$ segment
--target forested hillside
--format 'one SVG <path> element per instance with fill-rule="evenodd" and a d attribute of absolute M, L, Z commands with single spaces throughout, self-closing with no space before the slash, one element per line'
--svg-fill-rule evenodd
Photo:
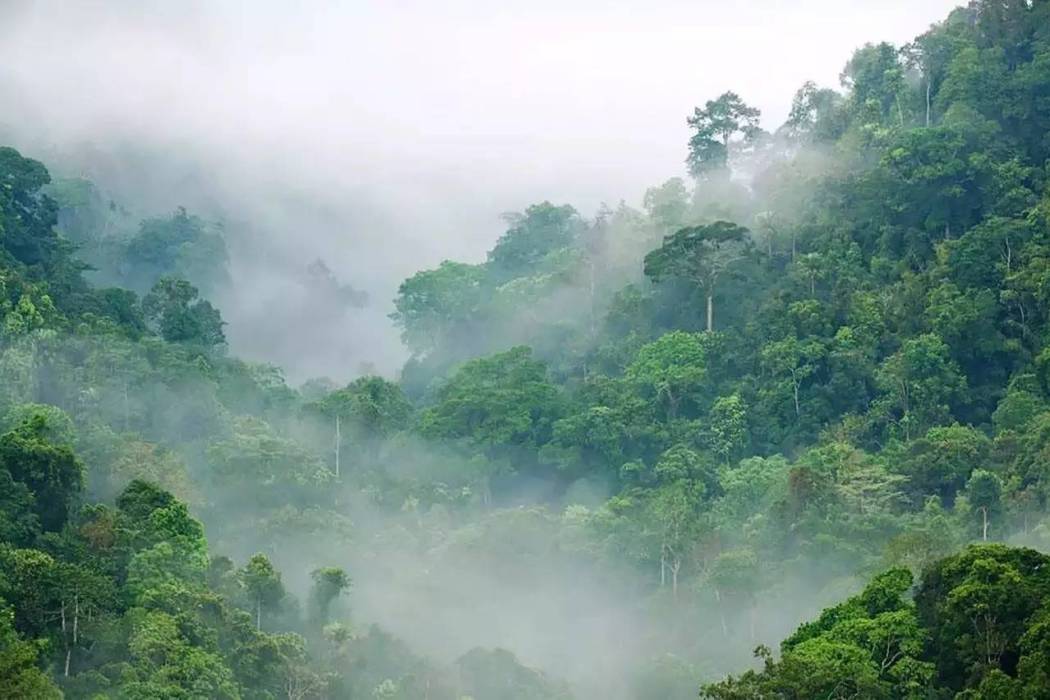
<path fill-rule="evenodd" d="M 402 282 L 391 316 L 412 356 L 396 379 L 364 375 L 343 387 L 323 377 L 290 387 L 279 368 L 240 360 L 230 354 L 215 294 L 230 282 L 224 226 L 180 209 L 136 221 L 95 182 L 55 176 L 29 154 L 0 150 L 0 697 L 516 700 L 558 698 L 664 699 L 855 698 L 1040 698 L 1050 690 L 1050 513 L 1050 1 L 976 0 L 904 46 L 866 44 L 845 65 L 838 88 L 802 85 L 784 126 L 766 132 L 746 90 L 708 96 L 688 119 L 692 137 L 682 148 L 689 174 L 648 189 L 638 209 L 623 203 L 586 217 L 570 205 L 540 202 L 506 218 L 506 228 L 481 264 L 445 261 Z M 309 273 L 346 305 L 364 302 L 321 264 Z"/>

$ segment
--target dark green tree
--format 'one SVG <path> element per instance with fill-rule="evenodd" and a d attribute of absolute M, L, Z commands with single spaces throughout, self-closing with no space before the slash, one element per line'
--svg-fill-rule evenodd
<path fill-rule="evenodd" d="M 209 301 L 198 299 L 199 291 L 186 280 L 168 277 L 159 280 L 144 298 L 142 304 L 146 319 L 151 328 L 168 342 L 190 344 L 208 348 L 225 344 L 224 323 L 218 310 Z"/>
<path fill-rule="evenodd" d="M 665 238 L 662 245 L 645 256 L 644 265 L 645 275 L 655 282 L 671 278 L 683 279 L 696 286 L 704 296 L 707 306 L 706 327 L 709 332 L 714 331 L 714 300 L 719 280 L 747 257 L 750 252 L 749 230 L 724 220 L 711 224 L 685 228 Z"/>
<path fill-rule="evenodd" d="M 686 122 L 694 132 L 689 141 L 689 155 L 686 161 L 691 174 L 699 180 L 726 170 L 728 166 L 731 140 L 739 134 L 746 140 L 754 139 L 759 131 L 758 122 L 761 111 L 747 105 L 736 93 L 729 91 L 714 100 L 708 100 L 703 108 L 697 107 Z"/>

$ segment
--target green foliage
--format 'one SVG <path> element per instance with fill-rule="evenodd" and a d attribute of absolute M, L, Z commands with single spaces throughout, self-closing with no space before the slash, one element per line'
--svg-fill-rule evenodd
<path fill-rule="evenodd" d="M 584 225 L 576 210 L 569 205 L 557 206 L 547 202 L 528 207 L 523 214 L 508 217 L 509 228 L 501 237 L 488 255 L 488 269 L 500 283 L 523 275 L 531 271 L 552 252 L 571 246 L 581 233 Z"/>
<path fill-rule="evenodd" d="M 746 140 L 754 139 L 759 133 L 758 123 L 760 111 L 744 103 L 736 93 L 726 92 L 717 99 L 708 101 L 703 108 L 695 108 L 694 113 L 687 121 L 694 133 L 689 140 L 689 155 L 686 162 L 692 175 L 698 178 L 707 177 L 728 167 L 731 140 L 739 133 Z"/>
<path fill-rule="evenodd" d="M 0 696 L 11 698 L 31 698 L 43 700 L 59 699 L 63 697 L 62 693 L 47 676 L 37 666 L 38 647 L 31 643 L 19 639 L 13 627 L 13 617 L 9 609 L 5 608 L 0 611 Z"/>
<path fill-rule="evenodd" d="M 484 278 L 484 271 L 476 266 L 445 261 L 436 269 L 417 273 L 400 285 L 395 303 L 396 312 L 390 316 L 402 330 L 402 340 L 414 353 L 423 354 L 432 351 L 451 335 L 461 331 L 480 305 L 482 297 L 481 283 Z"/>
<path fill-rule="evenodd" d="M 31 267 L 40 267 L 53 272 L 66 261 L 69 251 L 54 230 L 57 219 L 57 208 L 53 200 L 41 193 L 41 189 L 50 182 L 50 176 L 43 164 L 35 160 L 25 158 L 11 147 L 0 147 L 0 230 L 3 255 L 14 262 Z"/>
<path fill-rule="evenodd" d="M 218 311 L 206 300 L 198 299 L 198 290 L 187 281 L 171 277 L 164 277 L 157 282 L 143 300 L 143 308 L 146 320 L 150 327 L 168 342 L 193 344 L 208 348 L 226 343 L 222 328 L 224 324 Z"/>
<path fill-rule="evenodd" d="M 451 669 L 428 663 L 381 629 L 359 632 L 341 599 L 351 585 L 344 569 L 318 568 L 344 547 L 362 587 L 388 580 L 429 597 L 442 595 L 440 567 L 454 568 L 455 594 L 478 606 L 471 583 L 492 577 L 509 596 L 541 596 L 546 575 L 580 595 L 534 628 L 565 619 L 629 621 L 630 639 L 615 638 L 608 666 L 626 666 L 638 696 L 687 698 L 700 678 L 741 667 L 740 650 L 847 588 L 867 587 L 788 636 L 778 657 L 760 650 L 759 668 L 704 688 L 713 698 L 1033 698 L 1045 695 L 1050 644 L 1045 557 L 992 544 L 955 552 L 974 539 L 1050 544 L 1050 311 L 1050 140 L 1048 4 L 978 0 L 899 49 L 886 43 L 861 47 L 842 71 L 842 90 L 802 85 L 786 123 L 772 135 L 759 132 L 758 113 L 731 91 L 693 111 L 687 161 L 696 187 L 676 177 L 646 191 L 641 208 L 604 206 L 589 220 L 570 206 L 542 202 L 507 218 L 506 230 L 481 264 L 444 262 L 401 283 L 391 316 L 412 356 L 396 381 L 366 375 L 344 386 L 322 379 L 293 390 L 279 369 L 226 357 L 223 320 L 205 297 L 227 282 L 223 228 L 181 210 L 140 223 L 89 181 L 51 179 L 42 164 L 0 147 L 0 598 L 0 695 L 85 698 L 290 697 L 565 697 L 561 684 L 517 662 L 510 652 L 475 649 Z M 313 573 L 311 596 L 298 606 L 295 574 L 282 578 L 278 562 Z M 361 303 L 320 264 L 309 273 L 346 304 Z M 203 521 L 213 544 L 248 561 L 209 555 Z M 511 638 L 515 629 L 492 623 L 491 639 Z M 584 697 L 616 694 L 593 682 Z M 411 612 L 440 622 L 443 609 Z M 923 578 L 912 604 L 912 574 Z"/>
<path fill-rule="evenodd" d="M 425 436 L 464 439 L 481 446 L 502 446 L 537 447 L 549 439 L 552 424 L 561 411 L 557 388 L 549 382 L 545 365 L 532 357 L 531 349 L 517 346 L 507 352 L 467 362 L 436 392 L 434 405 L 422 412 L 420 419 L 420 430 Z"/>
<path fill-rule="evenodd" d="M 925 435 L 912 441 L 909 445 L 906 453 L 897 458 L 896 468 L 909 478 L 909 490 L 918 501 L 923 502 L 930 494 L 936 494 L 950 504 L 958 491 L 963 488 L 973 471 L 986 463 L 991 451 L 991 442 L 983 433 L 973 428 L 956 424 L 930 428 Z"/>
<path fill-rule="evenodd" d="M 683 400 L 696 399 L 708 375 L 709 355 L 718 349 L 717 340 L 708 335 L 675 331 L 664 335 L 639 349 L 634 360 L 625 371 L 626 379 L 643 391 L 645 395 L 665 404 L 668 420 L 676 418 Z"/>
<path fill-rule="evenodd" d="M 310 597 L 314 619 L 318 624 L 323 625 L 328 621 L 332 604 L 341 595 L 351 587 L 351 579 L 342 568 L 335 567 L 323 567 L 310 572 L 313 585 L 310 593 Z"/>
<path fill-rule="evenodd" d="M 11 481 L 22 484 L 33 496 L 34 510 L 42 528 L 53 531 L 61 529 L 66 522 L 83 483 L 83 466 L 68 445 L 54 445 L 46 438 L 50 427 L 45 413 L 34 413 L 25 419 L 12 430 L 0 436 L 0 470 L 5 471 Z M 20 502 L 28 503 L 24 495 Z"/>
<path fill-rule="evenodd" d="M 781 659 L 774 661 L 767 649 L 761 648 L 755 654 L 764 660 L 764 669 L 703 687 L 701 697 L 716 699 L 782 697 L 832 697 L 909 698 L 924 697 L 932 690 L 933 664 L 923 660 L 925 638 L 915 608 L 901 597 L 912 585 L 911 574 L 904 570 L 892 570 L 875 578 L 861 594 L 823 612 L 818 620 L 802 625 L 796 633 L 783 642 Z"/>
<path fill-rule="evenodd" d="M 227 274 L 228 254 L 222 234 L 197 217 L 188 214 L 185 208 L 179 207 L 169 218 L 154 218 L 143 221 L 137 234 L 127 242 L 120 268 L 127 271 L 123 286 L 144 293 L 165 277 L 189 280 L 206 291 L 212 291 L 226 282 Z"/>
<path fill-rule="evenodd" d="M 906 440 L 947 419 L 951 414 L 952 403 L 958 400 L 966 384 L 957 366 L 949 356 L 949 348 L 940 337 L 932 334 L 924 334 L 905 342 L 900 350 L 886 359 L 876 372 L 876 380 L 881 390 L 880 405 L 890 423 L 898 428 Z"/>
<path fill-rule="evenodd" d="M 337 443 L 336 448 L 342 454 L 343 447 L 364 448 L 357 455 L 366 454 L 373 458 L 381 446 L 395 435 L 409 428 L 414 406 L 405 396 L 398 384 L 377 376 L 367 376 L 356 379 L 345 387 L 331 392 L 304 407 L 304 413 L 325 419 L 329 429 L 334 428 Z"/>
<path fill-rule="evenodd" d="M 973 546 L 962 553 L 942 560 L 928 571 L 916 595 L 918 614 L 929 631 L 939 682 L 956 691 L 980 686 L 984 679 L 997 671 L 1016 678 L 1022 651 L 1021 645 L 1032 623 L 1038 624 L 1048 589 L 1047 557 L 1032 550 L 1012 549 L 999 545 Z M 1031 671 L 1031 659 L 1025 668 Z M 1030 686 L 1032 692 L 1040 686 Z"/>

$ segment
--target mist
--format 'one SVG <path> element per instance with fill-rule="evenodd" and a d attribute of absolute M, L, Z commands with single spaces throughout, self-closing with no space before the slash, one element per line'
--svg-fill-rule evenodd
<path fill-rule="evenodd" d="M 905 41 L 952 8 L 951 1 L 896 2 L 716 3 L 508 3 L 497 9 L 483 3 L 301 3 L 293 13 L 276 3 L 214 2 L 33 2 L 9 0 L 0 11 L 0 135 L 63 175 L 86 175 L 122 204 L 153 216 L 183 205 L 198 214 L 236 223 L 230 233 L 232 287 L 219 299 L 235 354 L 280 365 L 294 381 L 324 374 L 341 380 L 360 374 L 363 365 L 392 376 L 406 357 L 386 316 L 400 280 L 443 259 L 480 261 L 502 230 L 500 215 L 545 200 L 570 204 L 590 216 L 602 202 L 639 202 L 646 187 L 683 173 L 681 145 L 688 137 L 684 118 L 701 99 L 734 88 L 763 112 L 763 125 L 772 128 L 784 121 L 794 89 L 806 80 L 837 86 L 838 66 L 865 41 Z M 297 283 L 305 266 L 321 258 L 341 281 L 368 293 L 369 305 L 314 324 L 310 294 Z"/>
<path fill-rule="evenodd" d="M 995 275 L 1045 258 L 1030 232 L 1050 221 L 1050 199 L 1041 170 L 1050 146 L 1018 125 L 966 104 L 962 78 L 910 45 L 924 31 L 961 55 L 979 22 L 951 1 L 555 2 L 278 2 L 9 0 L 0 6 L 0 147 L 0 166 L 27 173 L 39 159 L 57 182 L 24 193 L 55 237 L 90 228 L 76 253 L 53 241 L 50 263 L 0 260 L 0 437 L 61 441 L 84 460 L 82 490 L 69 503 L 109 503 L 71 515 L 63 536 L 79 537 L 103 521 L 155 527 L 152 507 L 170 497 L 185 505 L 169 538 L 204 565 L 149 588 L 128 573 L 158 545 L 144 536 L 105 564 L 131 582 L 110 614 L 129 629 L 161 606 L 169 585 L 211 596 L 238 634 L 295 638 L 275 677 L 316 683 L 296 698 L 467 698 L 470 654 L 514 654 L 493 676 L 523 678 L 521 695 L 477 695 L 477 700 L 685 700 L 705 684 L 764 665 L 755 657 L 892 565 L 916 573 L 978 538 L 1050 547 L 1048 505 L 1030 484 L 1045 455 L 1030 425 L 1050 426 L 1050 392 L 1040 374 L 1039 296 Z M 149 226 L 182 235 L 172 266 L 214 271 L 165 297 L 153 264 L 124 254 Z M 46 669 L 78 698 L 134 653 L 123 640 L 70 667 L 77 634 Z M 736 125 L 725 134 L 686 117 L 737 100 Z M 951 255 L 974 231 L 987 236 L 963 252 L 987 264 L 972 274 Z M 324 570 L 346 579 L 321 605 Z M 169 494 L 127 498 L 143 479 Z M 31 541 L 57 549 L 58 528 Z"/>

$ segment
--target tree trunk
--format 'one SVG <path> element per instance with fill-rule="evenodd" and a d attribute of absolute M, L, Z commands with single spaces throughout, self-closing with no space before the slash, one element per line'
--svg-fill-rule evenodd
<path fill-rule="evenodd" d="M 987 541 L 988 529 L 989 525 L 988 516 L 988 510 L 986 506 L 980 508 L 982 515 L 982 541 Z"/>
<path fill-rule="evenodd" d="M 340 423 L 340 417 L 338 412 L 335 417 L 335 475 L 338 480 L 340 473 L 341 440 Z"/>
<path fill-rule="evenodd" d="M 707 332 L 713 332 L 713 293 L 708 293 L 706 300 L 706 310 L 707 328 Z"/>
<path fill-rule="evenodd" d="M 65 664 L 64 675 L 68 678 L 70 653 L 71 649 L 70 642 L 66 634 L 67 623 L 66 618 L 66 605 L 65 600 L 62 600 L 60 606 L 60 620 L 62 635 L 66 653 L 65 656 Z"/>
<path fill-rule="evenodd" d="M 675 559 L 671 568 L 672 580 L 672 593 L 673 599 L 677 601 L 678 581 L 678 574 L 681 564 L 681 560 Z"/>
<path fill-rule="evenodd" d="M 931 122 L 931 83 L 928 77 L 926 83 L 926 108 L 925 123 L 926 127 L 929 127 Z"/>
<path fill-rule="evenodd" d="M 728 627 L 723 607 L 721 604 L 721 593 L 717 586 L 714 589 L 715 594 L 718 605 L 721 629 L 724 638 L 728 638 Z"/>
<path fill-rule="evenodd" d="M 796 414 L 796 419 L 800 418 L 800 412 L 799 389 L 799 382 L 793 378 L 793 390 L 794 406 Z"/>
<path fill-rule="evenodd" d="M 668 386 L 665 390 L 668 400 L 668 418 L 673 421 L 676 417 L 680 399 L 674 395 L 673 391 Z"/>
<path fill-rule="evenodd" d="M 67 646 L 64 669 L 64 675 L 68 678 L 72 652 L 78 642 L 79 612 L 79 594 L 74 594 L 74 606 L 72 628 L 72 644 Z"/>
<path fill-rule="evenodd" d="M 261 597 L 257 597 L 256 606 L 256 619 L 257 631 L 261 631 Z"/>

